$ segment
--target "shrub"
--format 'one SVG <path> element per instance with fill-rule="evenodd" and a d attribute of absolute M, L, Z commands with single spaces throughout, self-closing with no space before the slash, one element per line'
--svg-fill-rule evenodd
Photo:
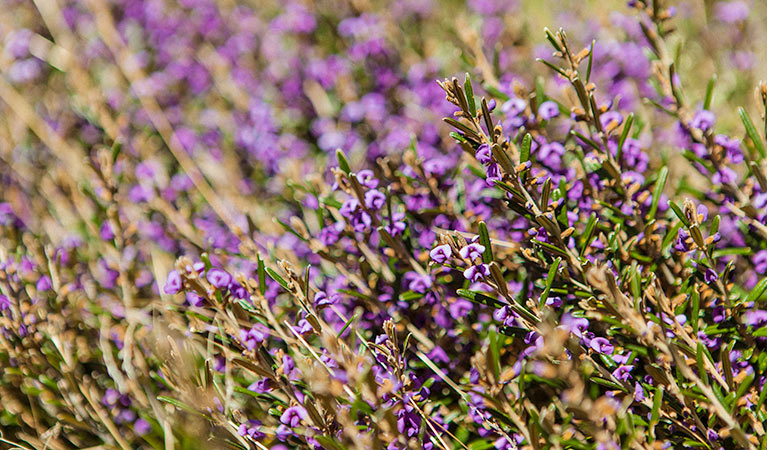
<path fill-rule="evenodd" d="M 715 76 L 697 100 L 690 99 L 703 74 L 680 71 L 682 47 L 673 33 L 676 10 L 650 0 L 629 1 L 630 13 L 605 16 L 628 31 L 619 40 L 608 25 L 600 37 L 572 19 L 573 34 L 545 29 L 548 52 L 534 47 L 513 17 L 528 5 L 496 1 L 339 4 L 332 2 L 235 5 L 195 0 L 173 5 L 139 1 L 116 6 L 94 0 L 58 7 L 54 2 L 12 6 L 23 27 L 6 34 L 0 96 L 8 113 L 0 217 L 0 350 L 1 442 L 20 448 L 399 448 L 764 448 L 767 315 L 767 174 L 767 84 L 757 86 L 758 122 L 743 108 L 714 113 Z M 720 43 L 711 45 L 708 61 L 736 58 L 736 75 L 748 79 L 748 5 L 738 1 L 713 6 Z M 469 74 L 433 81 L 463 67 L 451 51 L 461 46 Z M 425 28 L 418 34 L 392 32 L 397 23 Z M 744 101 L 741 82 L 727 85 L 727 95 Z M 458 17 L 455 30 L 439 26 Z"/>

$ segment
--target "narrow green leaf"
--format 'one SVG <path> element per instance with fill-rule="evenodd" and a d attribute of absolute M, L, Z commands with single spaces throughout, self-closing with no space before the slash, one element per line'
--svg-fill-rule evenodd
<path fill-rule="evenodd" d="M 470 74 L 467 72 L 465 77 L 464 88 L 465 93 L 470 112 L 473 117 L 476 113 L 476 106 L 474 96 L 473 89 L 471 81 Z M 489 130 L 491 132 L 493 131 Z"/>
<path fill-rule="evenodd" d="M 687 227 L 691 226 L 690 225 L 681 208 L 674 202 L 670 200 L 669 199 L 668 204 L 669 206 L 682 223 Z"/>
<path fill-rule="evenodd" d="M 546 38 L 550 43 L 558 52 L 562 52 L 562 50 L 555 36 L 551 30 L 546 27 L 544 30 L 545 36 Z"/>
<path fill-rule="evenodd" d="M 664 392 L 663 386 L 659 386 L 656 390 L 653 400 L 653 406 L 651 412 L 650 424 L 654 424 L 658 423 L 660 415 L 660 406 L 661 408 Z"/>
<path fill-rule="evenodd" d="M 657 212 L 658 204 L 667 180 L 669 172 L 668 167 L 664 166 L 660 171 L 658 177 L 656 181 L 650 210 L 646 219 L 650 220 L 654 218 Z"/>
<path fill-rule="evenodd" d="M 568 77 L 566 73 L 560 68 L 555 65 L 544 59 L 538 58 L 537 61 L 541 62 L 548 67 L 558 73 L 565 78 L 568 79 Z"/>
<path fill-rule="evenodd" d="M 476 292 L 463 289 L 458 289 L 456 294 L 461 297 L 465 298 L 476 303 L 485 305 L 497 308 L 501 307 L 505 305 L 505 303 L 501 301 L 481 293 Z"/>
<path fill-rule="evenodd" d="M 532 143 L 532 137 L 528 132 L 524 137 L 521 145 L 520 152 L 520 163 L 526 163 L 530 158 L 530 154 Z"/>
<path fill-rule="evenodd" d="M 259 257 L 261 256 L 257 254 L 257 268 L 258 276 L 259 290 L 262 295 L 264 295 L 267 289 L 265 279 L 265 268 L 263 260 Z"/>
<path fill-rule="evenodd" d="M 491 327 L 489 335 L 490 346 L 492 361 L 491 363 L 496 379 L 500 376 L 500 346 L 497 332 L 495 327 Z"/>
<path fill-rule="evenodd" d="M 708 110 L 710 109 L 711 104 L 713 96 L 713 91 L 715 86 L 716 80 L 716 75 L 713 75 L 709 80 L 707 87 L 705 99 L 703 109 Z"/>
<path fill-rule="evenodd" d="M 115 141 L 112 146 L 111 151 L 111 159 L 113 164 L 116 162 L 118 157 L 122 150 L 122 143 L 118 141 Z"/>
<path fill-rule="evenodd" d="M 266 271 L 271 278 L 279 283 L 285 290 L 289 291 L 288 283 L 280 276 L 277 272 L 270 268 L 266 268 Z"/>
<path fill-rule="evenodd" d="M 746 299 L 746 303 L 759 301 L 767 289 L 767 277 L 758 282 L 748 295 Z"/>
<path fill-rule="evenodd" d="M 579 256 L 583 256 L 586 250 L 589 246 L 595 233 L 597 223 L 599 221 L 596 214 L 592 213 L 589 218 L 582 238 L 580 244 L 581 248 Z"/>
<path fill-rule="evenodd" d="M 545 288 L 540 297 L 539 303 L 539 307 L 542 309 L 546 302 L 550 293 L 557 272 L 561 263 L 562 259 L 558 257 L 554 261 L 551 265 L 548 272 L 546 282 Z"/>
<path fill-rule="evenodd" d="M 339 168 L 347 174 L 349 174 L 351 170 L 348 161 L 345 156 L 342 150 L 341 149 L 337 149 L 336 154 L 339 166 Z"/>
<path fill-rule="evenodd" d="M 595 41 L 593 39 L 590 46 L 590 48 L 587 69 L 586 79 L 587 85 L 590 81 L 590 75 L 591 77 L 593 58 Z"/>
<path fill-rule="evenodd" d="M 340 338 L 343 333 L 347 330 L 352 323 L 357 317 L 357 313 L 355 315 L 351 317 L 337 334 L 337 338 Z"/>
<path fill-rule="evenodd" d="M 743 107 L 739 107 L 738 111 L 745 128 L 747 134 L 753 143 L 762 158 L 767 157 L 767 149 L 765 149 L 764 143 L 759 135 L 751 118 L 747 111 Z"/>
<path fill-rule="evenodd" d="M 622 158 L 622 153 L 624 144 L 630 132 L 634 119 L 634 115 L 635 114 L 631 113 L 627 116 L 618 144 L 617 154 L 616 158 L 619 164 Z"/>
<path fill-rule="evenodd" d="M 691 314 L 690 318 L 694 336 L 697 336 L 698 331 L 698 327 L 700 306 L 700 296 L 697 289 L 693 288 L 693 291 L 691 297 Z"/>
<path fill-rule="evenodd" d="M 483 262 L 487 264 L 493 261 L 493 256 L 492 247 L 487 227 L 484 221 L 479 221 L 479 238 L 481 245 L 485 247 L 485 250 L 483 254 Z"/>
<path fill-rule="evenodd" d="M 468 143 L 464 136 L 459 133 L 455 132 L 450 132 L 449 135 L 454 139 L 460 143 Z"/>

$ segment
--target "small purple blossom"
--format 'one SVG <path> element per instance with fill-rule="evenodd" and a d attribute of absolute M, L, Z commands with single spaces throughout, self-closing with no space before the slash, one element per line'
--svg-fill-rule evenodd
<path fill-rule="evenodd" d="M 289 426 L 293 428 L 299 425 L 302 420 L 306 420 L 309 416 L 303 406 L 296 405 L 288 408 L 284 411 L 280 417 L 280 422 L 285 425 Z"/>
<path fill-rule="evenodd" d="M 436 247 L 432 249 L 429 253 L 431 260 L 439 264 L 444 264 L 452 255 L 452 250 L 449 244 L 445 244 Z"/>
<path fill-rule="evenodd" d="M 596 337 L 591 340 L 589 346 L 595 351 L 602 354 L 611 355 L 614 350 L 614 346 L 605 338 L 600 337 Z"/>
<path fill-rule="evenodd" d="M 181 290 L 182 286 L 182 280 L 180 275 L 177 270 L 173 270 L 168 273 L 166 282 L 164 288 L 164 292 L 169 295 L 175 294 Z"/>
<path fill-rule="evenodd" d="M 479 265 L 471 266 L 464 271 L 464 277 L 469 280 L 473 282 L 478 282 L 490 276 L 490 272 L 488 264 L 481 264 Z"/>
<path fill-rule="evenodd" d="M 539 117 L 543 120 L 551 120 L 559 115 L 559 107 L 555 102 L 551 101 L 545 101 L 539 106 L 538 113 Z"/>
<path fill-rule="evenodd" d="M 206 278 L 210 284 L 219 289 L 227 289 L 232 281 L 232 276 L 227 272 L 221 269 L 212 268 L 207 271 Z"/>

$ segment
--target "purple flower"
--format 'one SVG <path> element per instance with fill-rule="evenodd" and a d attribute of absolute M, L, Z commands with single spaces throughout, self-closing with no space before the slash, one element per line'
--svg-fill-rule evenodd
<path fill-rule="evenodd" d="M 764 325 L 767 321 L 767 311 L 763 310 L 750 310 L 745 313 L 744 318 L 744 323 L 751 326 L 759 326 Z"/>
<path fill-rule="evenodd" d="M 597 337 L 592 339 L 589 345 L 593 350 L 599 353 L 608 355 L 612 354 L 614 350 L 614 346 L 605 338 L 601 337 Z"/>
<path fill-rule="evenodd" d="M 262 394 L 268 392 L 273 389 L 271 382 L 268 378 L 265 378 L 255 382 L 248 386 L 248 390 L 253 392 Z"/>
<path fill-rule="evenodd" d="M 45 275 L 42 275 L 38 280 L 36 284 L 36 289 L 38 292 L 42 292 L 50 290 L 52 286 L 51 280 L 49 276 Z"/>
<path fill-rule="evenodd" d="M 737 174 L 730 168 L 725 166 L 721 166 L 717 172 L 715 172 L 711 179 L 713 184 L 727 184 L 735 182 L 737 179 Z"/>
<path fill-rule="evenodd" d="M 713 126 L 715 119 L 715 115 L 711 111 L 705 110 L 699 110 L 695 115 L 690 124 L 691 127 L 699 129 L 704 132 L 709 130 Z"/>
<path fill-rule="evenodd" d="M 724 23 L 734 23 L 741 22 L 747 19 L 750 12 L 750 7 L 748 3 L 740 0 L 725 2 L 719 2 L 715 4 L 715 13 L 718 19 Z"/>
<path fill-rule="evenodd" d="M 252 351 L 256 349 L 257 345 L 265 340 L 267 336 L 265 332 L 258 330 L 255 326 L 249 330 L 240 330 L 240 339 L 243 344 L 247 349 Z"/>
<path fill-rule="evenodd" d="M 299 425 L 302 420 L 306 420 L 308 417 L 306 410 L 300 405 L 296 405 L 288 408 L 284 411 L 280 418 L 281 423 L 291 427 L 295 427 Z"/>
<path fill-rule="evenodd" d="M 465 259 L 474 260 L 481 257 L 486 250 L 484 246 L 478 243 L 472 243 L 460 249 L 459 252 L 460 256 Z"/>
<path fill-rule="evenodd" d="M 376 210 L 381 209 L 384 205 L 386 201 L 386 196 L 378 190 L 372 189 L 365 193 L 365 206 L 370 209 Z"/>
<path fill-rule="evenodd" d="M 481 264 L 476 266 L 472 266 L 468 268 L 464 271 L 464 277 L 469 280 L 473 282 L 479 282 L 485 278 L 490 276 L 489 266 L 486 264 Z"/>
<path fill-rule="evenodd" d="M 759 273 L 763 273 L 767 272 L 767 250 L 760 250 L 754 254 L 752 260 L 754 267 L 755 272 Z"/>
<path fill-rule="evenodd" d="M 186 293 L 185 298 L 187 302 L 190 306 L 197 307 L 202 307 L 204 304 L 204 299 L 199 295 L 191 291 Z"/>
<path fill-rule="evenodd" d="M 587 330 L 589 325 L 589 321 L 585 318 L 575 317 L 569 314 L 563 316 L 562 322 L 562 326 L 578 337 L 583 337 L 583 333 Z"/>
<path fill-rule="evenodd" d="M 107 241 L 111 240 L 115 238 L 115 234 L 109 222 L 104 220 L 100 227 L 99 233 L 102 240 Z"/>
<path fill-rule="evenodd" d="M 315 294 L 314 299 L 315 304 L 318 308 L 320 307 L 335 304 L 338 297 L 334 294 L 329 297 L 324 291 L 319 291 Z"/>
<path fill-rule="evenodd" d="M 621 124 L 623 120 L 622 116 L 619 112 L 615 111 L 609 111 L 599 116 L 600 122 L 603 128 L 607 128 L 609 124 L 615 123 L 615 127 Z"/>
<path fill-rule="evenodd" d="M 674 244 L 674 249 L 679 252 L 687 252 L 691 250 L 691 246 L 690 237 L 689 233 L 684 229 L 680 227 L 677 238 Z"/>
<path fill-rule="evenodd" d="M 495 181 L 501 181 L 501 174 L 500 170 L 499 165 L 495 163 L 490 163 L 486 170 L 486 183 L 490 186 L 495 186 Z"/>
<path fill-rule="evenodd" d="M 718 280 L 718 276 L 716 272 L 712 269 L 711 268 L 707 268 L 704 274 L 704 279 L 708 284 L 713 283 Z"/>
<path fill-rule="evenodd" d="M 557 308 L 561 307 L 563 303 L 563 301 L 561 297 L 555 296 L 551 296 L 546 299 L 546 300 L 545 304 L 552 307 Z"/>
<path fill-rule="evenodd" d="M 354 198 L 348 198 L 344 202 L 339 210 L 340 214 L 347 218 L 351 219 L 353 215 L 359 206 L 359 201 Z"/>
<path fill-rule="evenodd" d="M 405 434 L 409 438 L 414 436 L 419 432 L 421 424 L 421 417 L 414 411 L 408 411 L 408 407 L 405 407 L 397 413 L 398 418 L 397 423 L 398 432 Z"/>
<path fill-rule="evenodd" d="M 633 365 L 621 365 L 611 373 L 615 378 L 625 382 L 629 379 L 631 375 L 630 373 L 634 367 Z"/>
<path fill-rule="evenodd" d="M 172 270 L 168 274 L 164 290 L 165 293 L 171 295 L 175 294 L 181 290 L 182 286 L 182 280 L 180 275 L 177 270 Z"/>
<path fill-rule="evenodd" d="M 445 244 L 436 247 L 430 251 L 429 255 L 431 259 L 435 262 L 439 264 L 444 264 L 452 255 L 452 250 L 449 244 Z"/>
<path fill-rule="evenodd" d="M 489 144 L 481 144 L 477 149 L 475 155 L 477 160 L 481 163 L 486 165 L 492 163 L 492 153 Z"/>
<path fill-rule="evenodd" d="M 636 402 L 641 402 L 645 400 L 645 393 L 643 388 L 639 382 L 635 382 L 634 398 Z"/>
<path fill-rule="evenodd" d="M 551 101 L 547 101 L 542 103 L 539 107 L 538 112 L 539 117 L 543 120 L 549 120 L 559 115 L 559 107 L 555 102 Z"/>
<path fill-rule="evenodd" d="M 359 171 L 356 175 L 357 179 L 362 185 L 367 187 L 370 189 L 375 189 L 379 184 L 378 180 L 374 177 L 374 173 L 371 170 L 365 169 Z"/>
<path fill-rule="evenodd" d="M 207 281 L 216 288 L 221 289 L 227 289 L 232 281 L 232 276 L 227 272 L 221 269 L 213 268 L 207 271 L 206 277 Z"/>
<path fill-rule="evenodd" d="M 248 436 L 252 439 L 257 440 L 267 436 L 262 432 L 259 429 L 261 422 L 257 420 L 249 420 L 241 424 L 238 429 L 238 434 L 243 437 Z"/>
<path fill-rule="evenodd" d="M 0 311 L 10 309 L 11 302 L 10 301 L 6 295 L 0 294 Z"/>
<path fill-rule="evenodd" d="M 426 293 L 432 286 L 432 281 L 430 275 L 421 275 L 415 272 L 409 272 L 405 274 L 404 279 L 408 284 L 408 289 L 420 293 Z"/>
<path fill-rule="evenodd" d="M 142 418 L 138 418 L 134 423 L 134 431 L 137 435 L 142 436 L 150 432 L 151 430 L 151 426 L 149 422 Z"/>

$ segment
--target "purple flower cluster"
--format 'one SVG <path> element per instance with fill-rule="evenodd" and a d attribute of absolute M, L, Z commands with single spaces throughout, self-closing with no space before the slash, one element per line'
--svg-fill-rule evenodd
<path fill-rule="evenodd" d="M 759 84 L 754 110 L 751 73 L 759 31 L 748 15 L 760 5 L 742 1 L 672 7 L 659 0 L 634 0 L 614 12 L 572 8 L 553 19 L 568 29 L 529 36 L 538 25 L 527 0 L 308 2 L 300 0 L 250 2 L 128 0 L 121 2 L 9 2 L 13 28 L 0 27 L 0 111 L 7 119 L 0 137 L 0 178 L 0 392 L 7 407 L 0 415 L 4 437 L 30 448 L 134 448 L 219 446 L 249 448 L 630 448 L 757 448 L 764 443 L 767 322 L 767 145 L 760 117 L 767 111 L 767 85 Z M 672 48 L 672 32 L 697 43 Z M 709 80 L 708 67 L 730 72 Z"/>

